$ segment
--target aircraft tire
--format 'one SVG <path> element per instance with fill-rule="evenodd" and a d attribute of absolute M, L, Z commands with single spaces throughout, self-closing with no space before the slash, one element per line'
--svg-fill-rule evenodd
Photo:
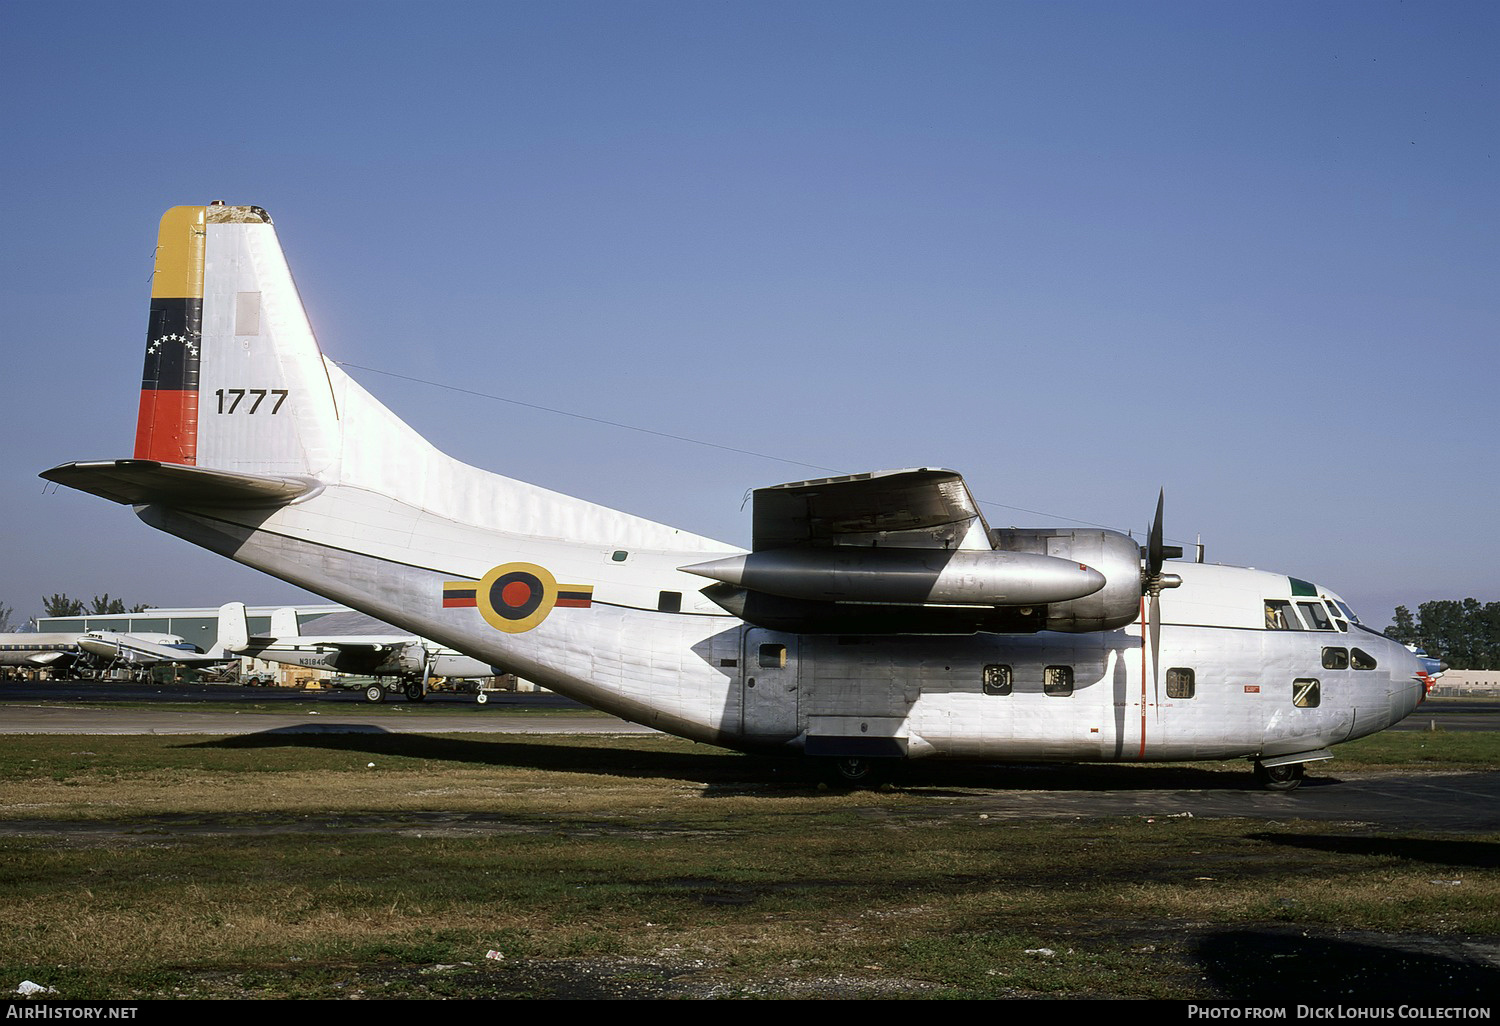
<path fill-rule="evenodd" d="M 487 703 L 489 699 L 487 694 L 481 691 L 476 696 L 476 702 L 482 705 Z"/>
<path fill-rule="evenodd" d="M 835 784 L 848 788 L 873 788 L 879 784 L 883 775 L 879 761 L 861 757 L 837 757 L 826 760 L 826 768 Z"/>
<path fill-rule="evenodd" d="M 1300 786 L 1304 778 L 1304 764 L 1298 763 L 1267 767 L 1258 761 L 1254 765 L 1254 772 L 1257 783 L 1264 789 L 1272 791 L 1285 792 L 1291 791 Z"/>
<path fill-rule="evenodd" d="M 408 682 L 404 688 L 404 696 L 408 701 L 419 702 L 425 699 L 426 695 L 423 690 L 420 682 Z"/>
<path fill-rule="evenodd" d="M 379 684 L 371 684 L 366 688 L 364 693 L 366 700 L 372 703 L 378 703 L 383 701 L 385 697 L 385 690 L 383 686 Z"/>

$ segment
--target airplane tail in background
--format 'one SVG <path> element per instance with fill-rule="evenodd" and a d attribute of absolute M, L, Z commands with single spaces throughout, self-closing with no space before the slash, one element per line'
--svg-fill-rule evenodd
<path fill-rule="evenodd" d="M 270 632 L 273 637 L 280 638 L 295 638 L 300 636 L 300 628 L 295 607 L 282 607 L 273 611 L 271 619 Z"/>
<path fill-rule="evenodd" d="M 218 618 L 218 647 L 232 655 L 236 655 L 247 650 L 249 646 L 249 637 L 248 622 L 245 605 L 241 602 L 229 602 L 220 607 Z"/>
<path fill-rule="evenodd" d="M 254 647 L 253 643 L 265 643 L 273 639 L 294 638 L 300 636 L 296 607 L 282 607 L 273 611 L 269 635 L 250 635 L 247 608 L 243 602 L 230 602 L 221 606 L 218 615 L 218 649 L 233 655 L 244 653 Z"/>

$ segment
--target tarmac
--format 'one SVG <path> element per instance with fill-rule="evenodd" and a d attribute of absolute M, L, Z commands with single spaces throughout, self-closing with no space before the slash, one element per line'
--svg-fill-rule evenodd
<path fill-rule="evenodd" d="M 1111 817 L 1245 817 L 1268 820 L 1300 819 L 1367 825 L 1372 832 L 1418 830 L 1464 833 L 1500 833 L 1500 771 L 1416 773 L 1342 769 L 1336 759 L 1311 765 L 1305 785 L 1290 793 L 1265 792 L 1250 784 L 1250 774 L 1223 774 L 1167 765 L 1122 769 L 1108 766 L 981 765 L 969 771 L 948 763 L 930 770 L 914 763 L 907 786 L 916 792 L 957 799 L 964 812 L 1001 819 Z M 356 692 L 307 692 L 231 686 L 129 685 L 87 682 L 0 683 L 0 734 L 234 735 L 299 733 L 526 734 L 612 735 L 654 733 L 650 728 L 598 712 L 551 694 L 501 694 L 478 706 L 472 695 L 436 694 L 418 704 L 399 699 L 370 705 Z M 1445 700 L 1432 703 L 1402 725 L 1409 730 L 1500 730 L 1500 705 Z M 255 703 L 257 710 L 225 708 L 224 702 Z"/>

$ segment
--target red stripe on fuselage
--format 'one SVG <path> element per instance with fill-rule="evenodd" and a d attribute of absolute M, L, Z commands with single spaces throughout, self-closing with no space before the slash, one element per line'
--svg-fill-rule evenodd
<path fill-rule="evenodd" d="M 134 458 L 183 465 L 195 465 L 199 394 L 197 390 L 154 390 L 142 389 L 140 400 Z"/>

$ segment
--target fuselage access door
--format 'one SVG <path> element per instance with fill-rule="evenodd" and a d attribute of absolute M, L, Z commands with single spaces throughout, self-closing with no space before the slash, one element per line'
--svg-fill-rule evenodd
<path fill-rule="evenodd" d="M 782 743 L 797 736 L 800 692 L 800 637 L 794 634 L 747 626 L 744 632 L 742 688 L 742 724 L 746 740 L 757 743 Z"/>

